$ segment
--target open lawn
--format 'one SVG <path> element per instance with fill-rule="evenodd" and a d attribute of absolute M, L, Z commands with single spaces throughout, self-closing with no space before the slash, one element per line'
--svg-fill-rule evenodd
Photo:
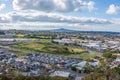
<path fill-rule="evenodd" d="M 27 44 L 19 45 L 22 47 L 31 48 L 37 50 L 41 50 L 44 46 L 45 48 L 45 45 L 36 43 L 29 43 L 31 44 Z"/>
<path fill-rule="evenodd" d="M 51 36 L 44 35 L 46 36 L 38 35 L 34 35 L 22 34 L 17 34 L 13 37 L 18 38 L 29 38 L 42 39 L 51 39 L 53 37 Z"/>
<path fill-rule="evenodd" d="M 14 37 L 23 38 L 26 36 L 24 34 L 16 34 L 16 36 Z"/>
<path fill-rule="evenodd" d="M 21 44 L 17 45 L 13 45 L 10 47 L 17 49 L 26 51 L 37 52 L 49 53 L 51 54 L 64 55 L 69 56 L 80 55 L 84 53 L 89 53 L 85 50 L 80 48 L 68 46 L 57 44 L 49 42 L 33 42 L 35 43 Z"/>
<path fill-rule="evenodd" d="M 93 54 L 88 54 L 82 57 L 83 60 L 88 60 L 92 59 L 97 56 L 101 56 L 101 54 L 95 53 Z"/>

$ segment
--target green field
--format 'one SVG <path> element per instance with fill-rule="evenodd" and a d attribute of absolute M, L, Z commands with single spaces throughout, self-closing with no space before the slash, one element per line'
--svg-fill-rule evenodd
<path fill-rule="evenodd" d="M 89 54 L 85 56 L 82 57 L 83 60 L 88 60 L 88 61 L 92 59 L 97 56 L 101 56 L 101 54 L 97 53 L 93 53 L 95 54 Z"/>
<path fill-rule="evenodd" d="M 45 35 L 46 36 L 42 35 L 34 35 L 22 34 L 17 34 L 13 37 L 18 38 L 29 38 L 42 39 L 51 39 L 52 37 L 53 36 Z"/>
<path fill-rule="evenodd" d="M 34 43 L 24 44 L 13 45 L 10 47 L 17 49 L 26 51 L 31 52 L 40 52 L 53 54 L 60 55 L 65 55 L 68 56 L 66 55 L 71 56 L 80 55 L 84 53 L 89 53 L 85 50 L 80 48 L 68 46 L 57 44 L 49 42 L 32 42 Z"/>

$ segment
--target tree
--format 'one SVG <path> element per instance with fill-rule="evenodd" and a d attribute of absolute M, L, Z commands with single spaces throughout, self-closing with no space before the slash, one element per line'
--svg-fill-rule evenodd
<path fill-rule="evenodd" d="M 72 65 L 71 70 L 76 71 L 77 70 L 75 66 L 73 66 Z"/>
<path fill-rule="evenodd" d="M 109 61 L 113 60 L 117 58 L 117 56 L 112 54 L 113 53 L 103 53 L 103 57 L 105 57 L 107 61 Z"/>
<path fill-rule="evenodd" d="M 110 53 L 103 53 L 103 57 L 107 58 L 111 58 L 112 56 L 112 54 Z"/>

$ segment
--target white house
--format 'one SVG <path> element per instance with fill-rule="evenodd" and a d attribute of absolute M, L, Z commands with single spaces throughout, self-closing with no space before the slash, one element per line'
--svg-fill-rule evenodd
<path fill-rule="evenodd" d="M 70 75 L 70 73 L 69 72 L 61 71 L 56 71 L 49 76 L 58 76 L 65 77 L 69 77 Z"/>
<path fill-rule="evenodd" d="M 67 39 L 65 38 L 60 40 L 58 39 L 54 39 L 53 41 L 58 43 L 61 44 L 71 44 L 75 43 L 74 40 L 70 39 Z"/>

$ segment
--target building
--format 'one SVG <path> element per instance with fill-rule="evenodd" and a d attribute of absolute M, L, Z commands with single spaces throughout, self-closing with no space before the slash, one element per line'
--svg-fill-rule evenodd
<path fill-rule="evenodd" d="M 74 44 L 75 43 L 74 40 L 70 39 L 68 39 L 64 38 L 60 40 L 58 39 L 54 39 L 53 42 L 60 44 Z"/>
<path fill-rule="evenodd" d="M 70 75 L 70 73 L 69 72 L 61 71 L 56 71 L 49 76 L 56 76 L 65 77 L 69 77 Z"/>

